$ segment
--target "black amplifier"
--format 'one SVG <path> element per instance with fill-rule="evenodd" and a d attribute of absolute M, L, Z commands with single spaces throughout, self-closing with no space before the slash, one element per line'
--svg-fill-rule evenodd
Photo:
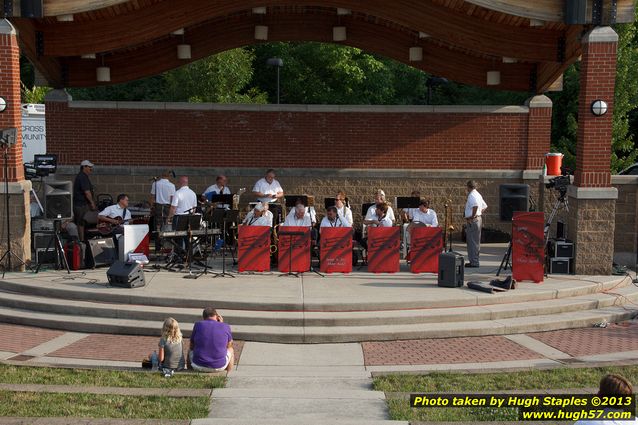
<path fill-rule="evenodd" d="M 567 258 L 551 258 L 548 260 L 549 264 L 549 274 L 570 274 L 571 259 Z"/>
<path fill-rule="evenodd" d="M 570 259 L 574 258 L 574 245 L 572 241 L 566 240 L 550 239 L 548 245 L 548 256 L 551 258 L 565 258 Z"/>

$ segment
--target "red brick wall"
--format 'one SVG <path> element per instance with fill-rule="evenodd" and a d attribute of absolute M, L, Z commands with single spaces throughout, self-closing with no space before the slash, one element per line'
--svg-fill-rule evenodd
<path fill-rule="evenodd" d="M 592 42 L 583 44 L 583 56 L 581 61 L 579 107 L 579 120 L 575 178 L 575 184 L 582 187 L 609 187 L 611 183 L 610 167 L 612 132 L 612 122 L 616 65 L 616 58 L 617 42 Z M 608 111 L 605 115 L 598 117 L 593 115 L 590 108 L 593 101 L 599 99 L 606 101 L 608 105 Z"/>
<path fill-rule="evenodd" d="M 7 102 L 6 110 L 0 114 L 0 129 L 17 128 L 16 144 L 9 149 L 8 156 L 8 181 L 14 181 L 24 180 L 24 173 L 22 165 L 21 111 L 20 85 L 19 49 L 15 34 L 0 34 L 0 94 Z M 5 179 L 3 166 L 0 166 L 0 181 Z"/>
<path fill-rule="evenodd" d="M 551 108 L 534 119 L 534 124 L 530 126 L 528 113 L 441 113 L 403 112 L 397 109 L 389 112 L 313 112 L 247 110 L 187 110 L 103 108 L 68 107 L 65 102 L 47 102 L 47 147 L 49 152 L 58 153 L 61 164 L 76 164 L 87 158 L 100 165 L 199 166 L 214 167 L 361 168 L 438 169 L 525 169 L 529 163 L 540 169 L 543 153 L 548 151 Z M 532 148 L 533 159 L 528 157 L 528 145 Z M 528 132 L 541 132 L 531 136 L 528 144 Z"/>

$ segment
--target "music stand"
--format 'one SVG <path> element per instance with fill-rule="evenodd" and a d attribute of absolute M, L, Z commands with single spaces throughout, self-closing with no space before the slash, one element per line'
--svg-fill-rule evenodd
<path fill-rule="evenodd" d="M 235 210 L 216 209 L 213 213 L 213 223 L 217 224 L 218 226 L 221 225 L 221 232 L 222 230 L 221 240 L 223 241 L 222 252 L 222 273 L 213 273 L 213 278 L 222 277 L 229 277 L 236 278 L 231 272 L 226 272 L 226 250 L 227 246 L 226 239 L 226 228 L 228 222 L 233 222 L 237 220 L 239 211 Z M 221 195 L 224 196 L 233 196 L 231 195 Z"/>
<path fill-rule="evenodd" d="M 417 197 L 397 197 L 396 200 L 397 204 L 397 208 L 402 209 L 413 208 L 417 208 L 419 207 L 421 198 Z"/>
<path fill-rule="evenodd" d="M 363 203 L 362 206 L 362 215 L 365 220 L 365 218 L 369 209 L 372 205 L 376 205 L 376 203 L 372 202 L 374 203 Z"/>
<path fill-rule="evenodd" d="M 302 201 L 300 202 L 306 207 L 308 207 L 308 196 L 306 195 L 286 195 L 285 198 L 285 205 L 287 208 L 291 208 L 295 207 L 298 201 Z"/>
<path fill-rule="evenodd" d="M 281 227 L 279 234 L 279 240 L 283 237 L 287 237 L 289 244 L 289 272 L 280 274 L 279 277 L 286 276 L 293 276 L 299 278 L 300 272 L 292 272 L 292 262 L 293 242 L 295 237 L 304 235 L 307 232 L 300 232 L 298 231 L 294 232 L 290 232 L 284 231 L 285 227 Z"/>
<path fill-rule="evenodd" d="M 233 195 L 231 194 L 212 194 L 209 200 L 211 204 L 217 208 L 217 205 L 221 204 L 224 205 L 232 205 L 233 201 Z"/>

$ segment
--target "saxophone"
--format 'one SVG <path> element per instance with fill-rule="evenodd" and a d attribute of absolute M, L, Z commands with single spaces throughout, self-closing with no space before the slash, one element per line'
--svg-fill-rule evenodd
<path fill-rule="evenodd" d="M 451 251 L 451 234 L 455 229 L 452 223 L 452 218 L 450 217 L 451 213 L 451 208 L 452 200 L 447 198 L 444 205 L 445 209 L 445 217 L 444 232 L 443 236 L 444 250 L 449 240 L 449 251 Z"/>
<path fill-rule="evenodd" d="M 233 195 L 232 209 L 235 210 L 239 210 L 239 205 L 241 196 L 246 190 L 245 186 L 244 188 L 240 188 L 237 193 Z"/>

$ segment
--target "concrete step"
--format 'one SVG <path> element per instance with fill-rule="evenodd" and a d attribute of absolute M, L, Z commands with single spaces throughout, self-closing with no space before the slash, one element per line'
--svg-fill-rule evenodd
<path fill-rule="evenodd" d="M 463 288 L 438 288 L 431 282 L 424 282 L 422 286 L 415 286 L 415 290 L 423 289 L 432 290 L 432 297 L 417 296 L 406 298 L 396 299 L 373 296 L 365 296 L 324 299 L 299 296 L 282 299 L 260 296 L 254 293 L 239 295 L 230 291 L 215 293 L 214 298 L 188 298 L 187 293 L 169 296 L 151 290 L 150 286 L 134 289 L 107 287 L 98 284 L 94 285 L 79 284 L 51 285 L 50 276 L 35 275 L 30 280 L 25 277 L 18 280 L 3 280 L 2 285 L 3 291 L 25 294 L 47 298 L 129 305 L 179 308 L 200 310 L 203 304 L 212 304 L 220 310 L 245 310 L 281 312 L 347 312 L 385 310 L 432 309 L 455 307 L 465 307 L 500 304 L 507 304 L 568 298 L 594 294 L 609 289 L 616 289 L 629 284 L 629 280 L 621 278 L 617 279 L 601 278 L 599 283 L 594 276 L 586 281 L 572 280 L 564 286 L 545 286 L 525 282 L 521 285 L 521 289 L 500 294 L 486 294 Z M 493 276 L 478 279 L 489 281 Z M 380 284 L 371 280 L 370 285 Z M 53 277 L 59 279 L 59 274 Z M 184 284 L 180 278 L 179 283 Z"/>
<path fill-rule="evenodd" d="M 419 323 L 411 324 L 379 324 L 379 320 L 367 326 L 304 326 L 238 325 L 232 326 L 234 337 L 239 340 L 287 343 L 319 343 L 431 338 L 438 338 L 470 336 L 498 335 L 583 327 L 587 327 L 602 321 L 615 322 L 634 318 L 636 313 L 619 306 L 551 314 L 508 318 L 492 320 L 477 320 L 458 322 Z M 0 307 L 0 321 L 9 323 L 88 333 L 106 333 L 157 336 L 160 331 L 163 321 L 151 321 L 57 314 L 53 314 L 5 307 Z M 181 323 L 182 332 L 188 337 L 192 328 L 192 323 Z"/>
<path fill-rule="evenodd" d="M 624 302 L 638 300 L 638 289 L 632 285 L 614 289 L 614 294 L 597 293 L 549 300 L 449 308 L 332 312 L 321 312 L 235 310 L 219 309 L 226 321 L 234 327 L 240 325 L 281 326 L 304 327 L 361 326 L 376 325 L 380 322 L 391 325 L 448 323 L 455 322 L 495 320 L 510 318 L 553 314 L 565 312 L 590 310 L 616 305 L 619 299 Z M 149 322 L 162 322 L 167 317 L 173 317 L 181 323 L 193 323 L 201 318 L 201 309 L 123 304 L 119 305 L 102 302 L 63 299 L 9 292 L 0 292 L 0 306 L 15 309 L 56 314 L 131 320 Z"/>
<path fill-rule="evenodd" d="M 307 390 L 315 391 L 320 390 L 351 390 L 372 391 L 372 381 L 368 378 L 348 378 L 326 377 L 305 377 L 301 379 L 298 377 L 262 377 L 236 376 L 234 372 L 227 378 L 226 389 L 248 389 L 269 390 L 274 388 L 282 390 L 306 391 Z"/>
<path fill-rule="evenodd" d="M 214 389 L 212 396 L 215 399 L 235 399 L 239 398 L 260 399 L 285 399 L 289 400 L 302 399 L 335 400 L 385 400 L 385 396 L 384 392 L 367 390 L 342 390 L 326 388 L 327 389 L 287 389 L 275 388 L 265 389 L 243 388 L 222 388 L 218 389 Z M 300 384 L 307 380 L 305 379 L 299 379 Z"/>

